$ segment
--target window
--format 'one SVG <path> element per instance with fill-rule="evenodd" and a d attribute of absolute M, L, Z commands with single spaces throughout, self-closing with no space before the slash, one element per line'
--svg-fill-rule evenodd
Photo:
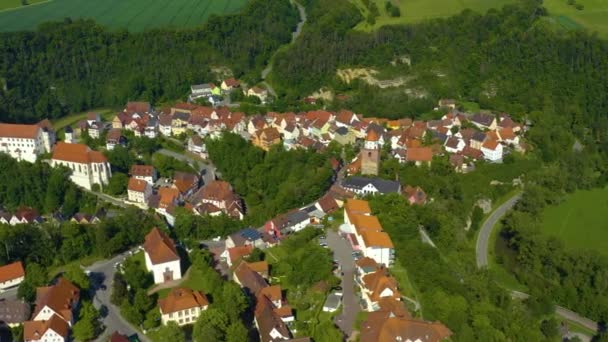
<path fill-rule="evenodd" d="M 173 313 L 169 313 L 169 318 L 173 318 Z"/>
<path fill-rule="evenodd" d="M 183 317 L 183 311 L 179 311 L 178 315 L 179 317 Z"/>

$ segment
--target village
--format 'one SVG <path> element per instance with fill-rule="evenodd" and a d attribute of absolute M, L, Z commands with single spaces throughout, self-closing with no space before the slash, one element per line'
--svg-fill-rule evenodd
<path fill-rule="evenodd" d="M 219 139 L 224 132 L 235 133 L 266 152 L 274 148 L 325 150 L 332 144 L 356 146 L 356 157 L 351 160 L 331 160 L 335 180 L 328 191 L 316 201 L 269 219 L 262 227 L 247 227 L 222 239 L 218 237 L 213 251 L 219 262 L 228 272 L 227 277 L 238 284 L 252 300 L 255 325 L 261 341 L 311 341 L 298 335 L 292 323 L 299 319 L 290 306 L 280 285 L 273 282 L 272 269 L 266 261 L 247 261 L 255 249 L 269 249 L 305 229 L 323 229 L 336 212 L 344 218 L 335 232 L 348 248 L 354 267 L 350 273 L 334 258 L 334 270 L 342 286 L 330 290 L 322 311 L 330 313 L 369 311 L 360 328 L 360 341 L 417 340 L 439 341 L 452 335 L 450 330 L 440 322 L 428 322 L 416 317 L 404 303 L 397 280 L 391 276 L 391 268 L 396 257 L 393 243 L 364 197 L 394 193 L 400 194 L 412 205 L 423 205 L 430 200 L 422 188 L 378 177 L 383 156 L 422 167 L 430 166 L 434 158 L 448 156 L 450 165 L 459 173 L 474 172 L 476 163 L 500 163 L 513 151 L 524 152 L 527 148 L 522 136 L 527 128 L 503 113 L 465 113 L 458 110 L 454 100 L 440 100 L 436 109 L 441 118 L 425 121 L 407 119 L 393 120 L 365 117 L 348 110 L 333 112 L 321 109 L 300 113 L 267 113 L 263 115 L 248 116 L 222 105 L 221 95 L 240 90 L 239 80 L 227 79 L 218 88 L 212 84 L 192 86 L 189 101 L 205 98 L 212 106 L 184 103 L 157 109 L 147 102 L 129 102 L 122 111 L 105 121 L 98 113 L 89 113 L 84 120 L 55 132 L 49 120 L 30 125 L 0 124 L 0 151 L 18 160 L 33 163 L 40 159 L 54 167 L 62 166 L 71 170 L 70 179 L 81 188 L 92 193 L 100 193 L 111 182 L 113 167 L 103 152 L 121 146 L 128 147 L 128 136 L 168 139 L 182 143 L 187 157 L 211 166 L 206 145 L 207 139 Z M 197 216 L 226 216 L 241 221 L 248 215 L 245 202 L 229 183 L 216 174 L 176 171 L 169 177 L 161 177 L 153 165 L 136 164 L 130 167 L 126 196 L 112 197 L 118 203 L 152 211 L 164 218 L 169 228 L 175 224 L 175 212 L 179 207 Z M 0 319 L 15 325 L 24 324 L 24 341 L 66 341 L 70 339 L 70 329 L 76 321 L 81 289 L 66 279 L 60 278 L 53 284 L 36 290 L 35 309 L 31 312 L 28 304 L 18 300 L 0 299 Z M 183 264 L 180 242 L 172 239 L 164 229 L 153 228 L 142 243 L 146 271 L 152 273 L 155 284 L 177 284 L 186 274 Z M 193 324 L 209 304 L 208 294 L 176 285 L 157 304 L 163 325 L 173 321 L 180 326 Z M 9 225 L 34 224 L 49 220 L 63 220 L 94 226 L 112 213 L 102 212 L 94 214 L 76 213 L 71 218 L 42 215 L 32 208 L 23 207 L 14 212 L 0 211 L 0 223 Z M 0 291 L 15 288 L 26 277 L 22 262 L 0 266 Z M 269 96 L 266 90 L 254 87 L 244 91 L 245 96 L 253 96 L 265 104 Z M 106 140 L 99 152 L 82 142 L 82 136 Z M 127 341 L 127 331 L 116 331 L 110 341 Z M 329 246 L 323 234 L 318 239 L 318 244 L 335 254 L 336 246 Z M 121 272 L 122 263 L 116 263 L 114 271 Z M 356 290 L 343 288 L 350 283 Z"/>

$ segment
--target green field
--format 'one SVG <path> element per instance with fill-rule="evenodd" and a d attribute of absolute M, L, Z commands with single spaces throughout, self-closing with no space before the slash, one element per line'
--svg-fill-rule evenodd
<path fill-rule="evenodd" d="M 0 0 L 0 12 L 5 11 L 7 11 L 17 9 L 23 7 L 22 2 L 22 0 Z M 48 0 L 29 0 L 27 1 L 28 5 L 32 5 L 47 1 L 50 1 Z"/>
<path fill-rule="evenodd" d="M 507 4 L 518 2 L 514 0 L 391 0 L 394 4 L 398 5 L 401 11 L 401 17 L 394 18 L 389 16 L 385 9 L 386 0 L 369 0 L 376 3 L 381 14 L 376 20 L 376 24 L 372 26 L 363 21 L 355 28 L 365 31 L 370 31 L 385 25 L 408 23 L 413 23 L 428 19 L 438 18 L 451 16 L 459 13 L 463 10 L 468 8 L 484 14 L 489 8 L 499 8 Z M 576 3 L 583 5 L 584 9 L 580 10 L 568 5 L 566 0 L 544 0 L 544 5 L 548 10 L 551 16 L 551 21 L 560 26 L 569 29 L 584 27 L 592 31 L 596 31 L 602 36 L 608 36 L 608 21 L 606 17 L 608 13 L 608 0 L 576 0 Z M 350 0 L 361 10 L 362 14 L 366 17 L 368 12 L 361 0 Z"/>
<path fill-rule="evenodd" d="M 41 23 L 49 21 L 60 21 L 67 17 L 73 18 L 89 18 L 111 28 L 125 28 L 131 31 L 141 31 L 147 29 L 162 27 L 194 27 L 202 24 L 212 14 L 218 15 L 236 12 L 243 7 L 247 0 L 111 0 L 52 0 L 40 4 L 21 7 L 0 12 L 0 31 L 6 31 L 29 30 L 34 29 Z M 0 9 L 10 7 L 14 3 L 20 4 L 20 0 L 0 0 Z"/>
<path fill-rule="evenodd" d="M 585 249 L 594 249 L 601 253 L 608 255 L 607 241 L 608 235 L 608 188 L 590 190 L 578 191 L 568 196 L 565 201 L 556 206 L 552 206 L 545 209 L 542 216 L 542 229 L 546 233 L 559 238 L 570 248 Z"/>

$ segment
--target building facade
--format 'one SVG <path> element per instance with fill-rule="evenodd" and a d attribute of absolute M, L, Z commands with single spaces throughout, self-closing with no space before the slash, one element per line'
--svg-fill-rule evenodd
<path fill-rule="evenodd" d="M 43 135 L 43 129 L 37 125 L 0 124 L 0 152 L 3 152 L 20 161 L 26 161 L 34 163 L 39 155 L 48 152 L 45 147 L 50 142 L 45 143 Z"/>
<path fill-rule="evenodd" d="M 106 157 L 100 152 L 91 150 L 89 147 L 83 144 L 69 144 L 61 142 L 55 146 L 51 161 L 51 166 L 55 167 L 60 166 L 64 166 L 68 168 L 72 171 L 70 178 L 75 184 L 84 188 L 91 190 L 95 183 L 102 187 L 108 184 L 111 177 L 111 170 L 110 165 Z"/>

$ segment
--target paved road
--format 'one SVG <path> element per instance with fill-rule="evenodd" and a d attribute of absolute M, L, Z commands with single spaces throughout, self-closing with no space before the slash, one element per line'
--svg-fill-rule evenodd
<path fill-rule="evenodd" d="M 488 246 L 492 231 L 499 219 L 509 210 L 514 206 L 521 197 L 521 194 L 516 194 L 496 209 L 483 224 L 477 238 L 476 248 L 477 268 L 487 267 L 488 263 Z"/>
<path fill-rule="evenodd" d="M 195 169 L 199 171 L 201 175 L 203 180 L 203 184 L 207 184 L 215 179 L 215 167 L 210 163 L 205 163 L 201 161 L 186 155 L 169 150 L 165 149 L 160 149 L 158 153 L 175 158 L 176 159 L 187 162 L 191 166 Z"/>
<path fill-rule="evenodd" d="M 101 199 L 105 201 L 113 204 L 120 207 L 126 207 L 130 205 L 124 201 L 113 197 L 106 194 L 89 190 L 85 188 L 80 189 L 84 191 L 94 195 Z"/>
<path fill-rule="evenodd" d="M 118 262 L 122 262 L 129 254 L 124 253 L 109 260 L 104 260 L 96 263 L 86 268 L 86 270 L 91 271 L 91 278 L 101 278 L 101 283 L 94 286 L 95 292 L 93 303 L 96 308 L 100 308 L 102 304 L 108 309 L 107 314 L 103 319 L 103 323 L 107 329 L 104 332 L 96 341 L 106 341 L 107 337 L 115 331 L 128 336 L 138 333 L 139 339 L 144 342 L 151 342 L 134 327 L 121 317 L 119 308 L 114 305 L 110 302 L 110 298 L 113 280 L 116 270 L 114 265 Z M 101 284 L 105 285 L 107 289 L 103 290 L 99 289 Z"/>
<path fill-rule="evenodd" d="M 337 233 L 332 230 L 327 230 L 326 241 L 329 247 L 334 253 L 334 258 L 338 261 L 342 268 L 343 275 L 341 285 L 343 290 L 342 305 L 342 313 L 335 318 L 335 323 L 346 336 L 350 337 L 353 332 L 355 320 L 360 309 L 358 298 L 354 288 L 355 284 L 354 282 L 355 264 L 352 255 L 353 251 L 348 241 L 340 237 Z"/>
<path fill-rule="evenodd" d="M 488 246 L 491 234 L 494 227 L 500 218 L 509 210 L 514 206 L 521 197 L 521 194 L 516 194 L 495 210 L 484 223 L 477 238 L 476 251 L 477 264 L 478 268 L 484 268 L 488 266 Z M 556 306 L 556 313 L 561 317 L 579 324 L 593 331 L 598 331 L 599 327 L 598 323 L 591 320 L 563 307 Z M 512 298 L 524 299 L 529 298 L 528 294 L 518 291 L 510 290 Z"/>

